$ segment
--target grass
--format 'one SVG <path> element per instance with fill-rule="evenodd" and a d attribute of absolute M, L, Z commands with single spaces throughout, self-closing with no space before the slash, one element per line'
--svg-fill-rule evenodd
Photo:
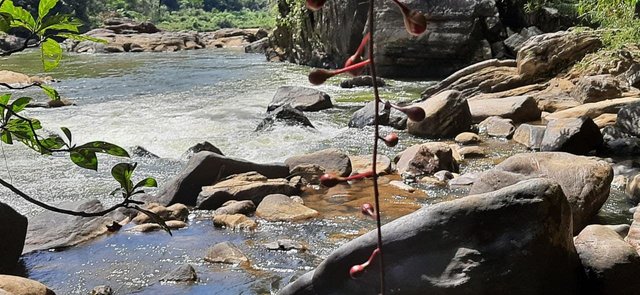
<path fill-rule="evenodd" d="M 161 29 L 172 31 L 190 30 L 197 31 L 212 31 L 224 28 L 260 28 L 271 29 L 275 27 L 275 17 L 272 12 L 265 10 L 257 11 L 245 10 L 234 12 L 221 12 L 216 10 L 209 12 L 199 9 L 186 9 L 165 13 L 158 24 Z"/>

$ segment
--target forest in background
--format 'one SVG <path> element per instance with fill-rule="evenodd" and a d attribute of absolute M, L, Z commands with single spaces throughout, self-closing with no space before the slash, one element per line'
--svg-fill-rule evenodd
<path fill-rule="evenodd" d="M 222 28 L 247 28 L 260 27 L 269 29 L 275 27 L 275 12 L 268 0 L 105 0 L 67 0 L 61 2 L 54 10 L 73 15 L 85 23 L 84 30 L 99 27 L 105 19 L 116 17 L 124 17 L 142 21 L 150 21 L 155 23 L 162 29 L 173 31 L 185 30 L 210 31 Z M 15 0 L 14 2 L 17 6 L 21 6 L 33 12 L 37 12 L 38 0 Z"/>

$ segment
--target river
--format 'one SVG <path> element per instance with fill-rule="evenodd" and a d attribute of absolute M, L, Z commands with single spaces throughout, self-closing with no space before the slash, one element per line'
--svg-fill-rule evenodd
<path fill-rule="evenodd" d="M 63 96 L 75 102 L 76 106 L 54 109 L 28 109 L 25 114 L 41 120 L 46 130 L 56 131 L 62 126 L 70 128 L 77 143 L 102 139 L 128 148 L 139 145 L 158 155 L 160 159 L 132 158 L 140 164 L 135 177 L 155 176 L 161 185 L 179 172 L 185 162 L 184 153 L 190 146 L 206 140 L 214 144 L 227 155 L 258 162 L 282 161 L 292 155 L 335 147 L 354 155 L 370 154 L 371 128 L 355 129 L 346 127 L 351 114 L 370 97 L 366 89 L 349 90 L 339 88 L 337 78 L 318 88 L 330 94 L 337 106 L 331 110 L 307 114 L 316 129 L 280 126 L 268 131 L 254 132 L 256 127 L 265 115 L 266 108 L 277 88 L 286 85 L 310 86 L 306 78 L 308 68 L 285 63 L 267 63 L 260 54 L 246 54 L 232 50 L 201 50 L 170 53 L 156 53 L 76 55 L 65 56 L 61 68 L 48 74 L 61 81 L 53 85 Z M 301 274 L 310 270 L 339 245 L 373 228 L 373 222 L 357 214 L 357 206 L 333 215 L 341 200 L 322 200 L 312 197 L 307 205 L 319 211 L 327 217 L 296 223 L 260 222 L 256 232 L 235 232 L 213 228 L 208 212 L 197 212 L 191 215 L 188 228 L 175 231 L 173 238 L 165 233 L 135 234 L 124 231 L 60 252 L 42 252 L 25 255 L 23 261 L 30 278 L 43 282 L 59 294 L 86 294 L 96 285 L 108 284 L 119 294 L 272 294 Z M 101 156 L 99 170 L 95 172 L 75 167 L 65 155 L 43 157 L 23 147 L 2 145 L 0 176 L 39 200 L 53 204 L 96 197 L 109 205 L 118 200 L 107 195 L 117 184 L 109 175 L 109 168 L 122 159 Z M 207 248 L 220 241 L 231 241 L 250 257 L 251 265 L 245 268 L 212 264 L 202 261 Z M 390 212 L 387 221 L 427 204 L 464 194 L 465 190 L 453 190 L 421 188 L 425 197 L 390 196 L 388 203 L 409 209 Z M 491 151 L 489 158 L 470 162 L 462 167 L 463 172 L 487 169 L 504 157 L 525 150 L 506 141 L 486 139 Z M 411 100 L 419 97 L 419 92 L 431 82 L 388 81 L 389 86 L 382 89 L 383 98 L 391 100 Z M 2 59 L 0 68 L 42 75 L 37 52 L 26 52 Z M 200 276 L 198 282 L 192 285 L 166 284 L 157 282 L 164 274 L 182 263 L 192 263 Z M 269 252 L 262 244 L 280 238 L 304 241 L 309 247 L 309 251 Z M 10 204 L 22 213 L 31 216 L 42 210 L 21 200 L 4 189 L 0 189 L 0 201 Z M 619 195 L 605 206 L 604 217 L 616 221 L 629 219 L 617 213 L 626 208 Z M 391 157 L 413 143 L 424 141 L 400 132 L 401 144 L 392 149 L 385 148 L 383 153 Z M 363 198 L 369 195 L 366 183 L 354 188 L 355 194 Z M 38 91 L 28 90 L 22 94 L 45 99 Z"/>

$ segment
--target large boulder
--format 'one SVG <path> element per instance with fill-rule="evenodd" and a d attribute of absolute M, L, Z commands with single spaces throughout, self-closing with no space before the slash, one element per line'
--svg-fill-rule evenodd
<path fill-rule="evenodd" d="M 283 178 L 289 176 L 289 168 L 283 164 L 259 164 L 239 159 L 223 156 L 212 152 L 205 151 L 194 154 L 187 163 L 185 168 L 173 179 L 166 184 L 158 194 L 157 202 L 166 205 L 177 203 L 193 206 L 195 205 L 199 194 L 204 186 L 212 185 L 230 175 L 248 172 L 255 171 L 269 178 Z"/>
<path fill-rule="evenodd" d="M 266 195 L 273 194 L 282 194 L 291 195 L 299 193 L 299 189 L 284 178 L 278 179 L 270 179 L 256 172 L 249 172 L 237 175 L 229 179 L 221 181 L 212 186 L 204 186 L 198 196 L 196 205 L 199 209 L 208 210 L 214 210 L 219 208 L 227 202 L 232 200 L 239 201 L 249 200 L 258 205 Z"/>
<path fill-rule="evenodd" d="M 308 164 L 317 165 L 323 168 L 328 173 L 332 173 L 341 176 L 349 176 L 352 170 L 351 162 L 349 156 L 338 149 L 331 148 L 308 154 L 293 156 L 285 160 L 285 164 L 292 169 L 299 165 Z"/>
<path fill-rule="evenodd" d="M 576 154 L 585 155 L 592 151 L 602 148 L 603 144 L 603 137 L 598 127 L 591 118 L 585 117 L 571 118 L 553 120 L 548 123 L 541 143 L 541 151 L 562 151 Z"/>
<path fill-rule="evenodd" d="M 450 146 L 446 144 L 438 142 L 432 142 L 412 146 L 403 151 L 396 165 L 399 174 L 407 173 L 415 175 L 432 175 L 439 171 L 443 170 L 455 172 L 458 172 L 459 166 L 453 155 L 453 152 Z"/>
<path fill-rule="evenodd" d="M 469 100 L 468 102 L 470 110 L 474 123 L 478 123 L 487 118 L 493 116 L 498 116 L 504 118 L 513 120 L 514 123 L 519 123 L 535 121 L 540 119 L 541 112 L 538 108 L 536 101 L 532 96 L 516 96 L 514 97 L 508 97 L 492 99 L 477 99 Z"/>
<path fill-rule="evenodd" d="M 0 273 L 7 273 L 12 270 L 17 264 L 23 250 L 27 229 L 28 222 L 26 217 L 17 212 L 10 206 L 1 202 L 0 203 L 0 241 L 0 254 Z"/>
<path fill-rule="evenodd" d="M 386 126 L 390 126 L 396 129 L 405 129 L 407 124 L 407 116 L 403 113 L 393 108 L 386 109 L 383 103 L 379 103 L 378 124 Z M 361 128 L 374 125 L 375 102 L 371 101 L 362 108 L 354 112 L 348 124 L 349 127 L 354 128 Z"/>
<path fill-rule="evenodd" d="M 408 120 L 407 125 L 407 130 L 410 134 L 432 138 L 453 137 L 462 132 L 468 131 L 472 123 L 472 118 L 467 100 L 462 95 L 459 91 L 452 90 L 442 92 L 423 101 L 414 105 L 424 109 L 425 113 L 425 119 L 419 122 Z"/>
<path fill-rule="evenodd" d="M 507 159 L 493 168 L 480 174 L 475 181 L 469 194 L 475 194 L 493 191 L 519 182 L 526 179 L 540 177 L 546 177 L 555 181 L 560 184 L 571 207 L 573 219 L 573 227 L 575 235 L 580 232 L 598 212 L 609 196 L 611 183 L 613 178 L 613 170 L 608 163 L 582 156 L 576 156 L 568 153 L 558 152 L 541 152 L 537 153 L 517 154 Z"/>
<path fill-rule="evenodd" d="M 637 282 L 637 274 L 640 273 L 640 257 L 634 248 L 628 243 L 614 230 L 602 225 L 590 225 L 583 229 L 575 240 L 575 246 L 587 276 L 587 288 L 591 294 L 635 294 L 640 286 Z"/>
<path fill-rule="evenodd" d="M 514 141 L 523 145 L 530 149 L 535 150 L 540 150 L 541 145 L 544 134 L 546 127 L 527 124 L 521 124 L 515 131 L 513 135 L 513 139 Z"/>
<path fill-rule="evenodd" d="M 6 292 L 6 294 L 17 295 L 55 295 L 55 292 L 50 289 L 42 283 L 29 279 L 16 276 L 6 275 L 0 275 L 0 294 L 3 294 L 2 291 Z"/>
<path fill-rule="evenodd" d="M 102 216 L 96 217 L 85 217 L 75 216 L 58 213 L 51 211 L 45 211 L 29 219 L 29 223 L 23 253 L 27 253 L 40 250 L 58 249 L 62 249 L 77 245 L 81 243 L 86 242 L 101 236 L 108 232 L 107 226 L 111 226 L 115 222 L 119 223 L 134 214 L 120 209 Z M 93 212 L 97 212 L 106 209 L 99 200 L 69 202 L 58 205 L 58 207 L 74 211 Z"/>
<path fill-rule="evenodd" d="M 295 86 L 280 86 L 277 90 L 272 100 L 268 106 L 267 111 L 270 112 L 275 110 L 280 107 L 288 104 L 295 109 L 302 111 L 319 111 L 333 107 L 330 96 L 324 92 L 312 88 Z"/>
<path fill-rule="evenodd" d="M 379 75 L 383 77 L 440 77 L 445 76 L 464 66 L 492 57 L 490 43 L 494 42 L 505 34 L 495 2 L 470 0 L 458 1 L 435 0 L 427 2 L 419 0 L 402 1 L 408 7 L 428 14 L 427 23 L 428 32 L 418 37 L 414 37 L 407 33 L 404 27 L 402 14 L 393 2 L 376 0 L 376 25 L 379 29 L 375 35 L 375 56 Z M 278 25 L 272 34 L 273 45 L 283 51 L 289 61 L 313 66 L 334 67 L 341 67 L 349 56 L 353 54 L 362 39 L 367 16 L 367 5 L 346 0 L 327 1 L 321 10 L 298 12 L 299 4 L 281 0 L 278 6 L 279 15 L 284 19 L 295 17 L 296 23 L 284 22 Z M 491 17 L 491 30 L 486 29 L 485 21 Z"/>
<path fill-rule="evenodd" d="M 572 294 L 578 293 L 580 266 L 572 239 L 570 209 L 560 186 L 548 179 L 532 179 L 494 192 L 466 197 L 425 207 L 417 211 L 386 224 L 382 228 L 384 259 L 386 272 L 385 287 L 394 294 Z M 284 295 L 378 294 L 378 264 L 376 259 L 360 277 L 353 279 L 349 276 L 350 268 L 367 260 L 376 247 L 377 237 L 374 230 L 337 249 L 313 271 L 304 275 L 277 294 Z"/>
<path fill-rule="evenodd" d="M 603 114 L 610 113 L 615 114 L 624 107 L 636 103 L 640 103 L 640 97 L 626 97 L 624 98 L 620 98 L 601 101 L 592 103 L 588 103 L 580 105 L 567 109 L 550 114 L 544 118 L 548 121 L 556 119 L 567 118 L 588 117 L 595 119 Z"/>
<path fill-rule="evenodd" d="M 602 42 L 595 32 L 589 31 L 558 31 L 560 32 L 542 34 L 530 38 L 517 53 L 517 62 L 518 74 L 527 79 L 534 80 L 540 78 L 552 76 L 568 66 L 580 60 L 587 54 L 593 52 L 602 47 Z"/>

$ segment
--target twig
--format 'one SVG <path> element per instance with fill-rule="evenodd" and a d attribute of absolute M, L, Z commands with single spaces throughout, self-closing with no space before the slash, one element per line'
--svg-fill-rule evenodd
<path fill-rule="evenodd" d="M 64 209 L 52 206 L 37 200 L 29 196 L 25 193 L 21 191 L 9 183 L 0 178 L 0 184 L 11 190 L 13 192 L 27 201 L 32 203 L 45 209 L 59 213 L 76 216 L 85 217 L 93 217 L 102 216 L 115 210 L 119 208 L 134 208 L 129 206 L 131 204 L 143 204 L 145 203 L 135 200 L 127 199 L 107 209 L 100 211 L 96 212 L 92 212 L 76 211 Z"/>
<path fill-rule="evenodd" d="M 40 87 L 41 85 L 41 83 L 37 82 L 32 82 L 34 83 L 23 86 L 12 86 L 6 83 L 0 82 L 0 86 L 6 87 L 7 88 L 11 90 L 22 90 L 33 87 Z"/>
<path fill-rule="evenodd" d="M 384 295 L 385 291 L 385 273 L 383 259 L 383 248 L 382 240 L 380 208 L 377 168 L 377 160 L 379 133 L 379 105 L 381 101 L 379 95 L 375 63 L 374 52 L 375 28 L 375 21 L 374 12 L 375 0 L 369 0 L 368 30 L 370 35 L 369 48 L 370 69 L 371 73 L 375 104 L 374 121 L 374 139 L 373 146 L 372 167 L 374 196 L 376 212 L 377 238 L 377 247 L 379 250 L 379 258 L 380 290 L 380 294 Z"/>

